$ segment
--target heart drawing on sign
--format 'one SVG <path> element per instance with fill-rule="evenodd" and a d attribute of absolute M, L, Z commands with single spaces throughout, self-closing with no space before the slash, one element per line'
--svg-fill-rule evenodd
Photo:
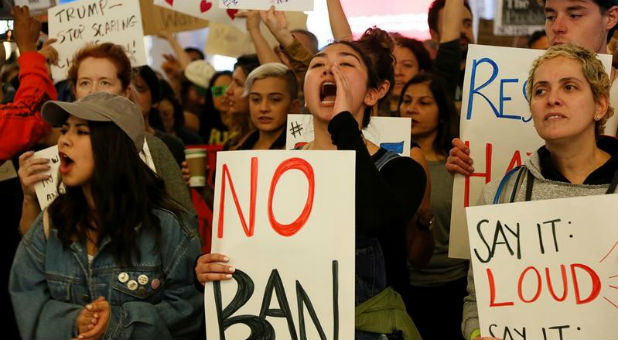
<path fill-rule="evenodd" d="M 202 13 L 206 12 L 211 9 L 212 5 L 213 5 L 212 2 L 208 2 L 207 0 L 202 0 L 200 4 L 200 10 Z"/>
<path fill-rule="evenodd" d="M 172 7 L 173 5 L 174 0 L 164 0 L 171 5 Z"/>
<path fill-rule="evenodd" d="M 227 9 L 226 11 L 229 17 L 233 20 L 235 19 L 236 15 L 239 11 L 238 9 Z"/>

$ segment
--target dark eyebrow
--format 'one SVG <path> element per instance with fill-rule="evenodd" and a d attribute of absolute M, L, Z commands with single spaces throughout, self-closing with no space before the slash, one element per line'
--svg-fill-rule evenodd
<path fill-rule="evenodd" d="M 360 64 L 361 62 L 360 58 L 358 58 L 355 54 L 347 52 L 339 52 L 339 55 L 344 56 L 350 56 L 355 58 Z"/>
<path fill-rule="evenodd" d="M 579 10 L 583 10 L 587 9 L 586 7 L 579 5 L 575 5 L 567 7 L 567 12 L 572 11 Z"/>

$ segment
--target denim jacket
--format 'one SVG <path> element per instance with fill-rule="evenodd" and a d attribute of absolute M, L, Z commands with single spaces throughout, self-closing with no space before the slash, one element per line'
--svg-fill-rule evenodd
<path fill-rule="evenodd" d="M 133 257 L 131 267 L 124 267 L 117 264 L 109 246 L 110 238 L 104 238 L 90 265 L 85 244 L 75 242 L 65 249 L 57 236 L 57 229 L 51 226 L 46 240 L 41 213 L 27 234 L 23 238 L 16 252 L 9 281 L 9 288 L 20 333 L 23 339 L 68 339 L 76 337 L 76 319 L 85 305 L 102 296 L 110 303 L 111 315 L 103 339 L 147 338 L 164 339 L 194 338 L 203 320 L 203 295 L 193 287 L 193 260 L 200 254 L 200 242 L 193 222 L 181 221 L 169 211 L 155 210 L 161 226 L 161 241 L 157 248 L 154 233 L 137 228 L 136 242 L 140 256 L 140 262 Z"/>

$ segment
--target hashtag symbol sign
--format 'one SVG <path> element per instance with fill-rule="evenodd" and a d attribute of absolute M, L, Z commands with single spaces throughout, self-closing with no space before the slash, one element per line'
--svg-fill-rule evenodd
<path fill-rule="evenodd" d="M 292 122 L 290 131 L 294 138 L 296 138 L 296 134 L 298 134 L 298 136 L 300 136 L 302 135 L 301 130 L 302 132 L 303 128 L 298 122 Z"/>

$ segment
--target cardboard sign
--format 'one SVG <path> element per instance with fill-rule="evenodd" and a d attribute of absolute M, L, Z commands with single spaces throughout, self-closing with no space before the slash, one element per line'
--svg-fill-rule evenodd
<path fill-rule="evenodd" d="M 223 24 L 218 22 L 210 22 L 208 37 L 204 48 L 204 52 L 209 55 L 214 54 L 222 55 L 232 57 L 237 57 L 243 54 L 255 53 L 254 45 L 249 34 L 244 30 L 239 29 L 235 26 Z"/>
<path fill-rule="evenodd" d="M 366 139 L 379 146 L 404 156 L 410 156 L 411 140 L 410 128 L 411 126 L 411 118 L 397 117 L 378 117 L 371 117 L 370 124 L 363 130 L 363 134 Z M 313 116 L 309 114 L 289 114 L 287 119 L 286 142 L 286 149 L 291 150 L 313 141 L 314 136 L 313 131 Z"/>
<path fill-rule="evenodd" d="M 494 24 L 494 35 L 528 35 L 539 30 L 544 30 L 545 19 L 544 6 L 535 0 L 497 0 L 496 14 Z"/>
<path fill-rule="evenodd" d="M 470 45 L 467 59 L 463 90 L 460 130 L 462 140 L 468 143 L 476 172 L 467 178 L 459 174 L 454 177 L 449 252 L 449 256 L 457 258 L 469 258 L 469 252 L 464 207 L 477 204 L 480 198 L 481 191 L 486 183 L 498 181 L 510 170 L 525 163 L 526 158 L 544 144 L 535 129 L 525 95 L 525 88 L 530 67 L 534 59 L 543 54 L 543 50 L 508 48 L 492 46 Z M 609 73 L 612 59 L 608 54 L 599 56 Z"/>
<path fill-rule="evenodd" d="M 0 163 L 0 182 L 11 179 L 17 177 L 17 173 L 12 161 L 10 160 L 5 160 L 7 161 L 2 161 L 2 163 Z"/>
<path fill-rule="evenodd" d="M 313 11 L 313 0 L 219 0 L 219 7 L 222 8 L 247 9 L 253 9 L 266 10 L 273 6 L 278 10 L 283 11 Z"/>
<path fill-rule="evenodd" d="M 614 194 L 474 207 L 466 209 L 467 214 L 481 336 L 505 339 L 618 339 L 618 333 L 618 274 L 618 195 Z"/>
<path fill-rule="evenodd" d="M 217 160 L 212 243 L 212 252 L 226 254 L 235 270 L 232 279 L 207 283 L 204 290 L 207 339 L 354 339 L 355 210 L 354 195 L 354 151 L 234 151 L 218 153 Z"/>
<path fill-rule="evenodd" d="M 52 203 L 58 195 L 59 172 L 58 172 L 60 164 L 57 145 L 55 145 L 37 152 L 33 156 L 33 158 L 46 158 L 50 160 L 49 164 L 51 168 L 47 171 L 41 173 L 50 175 L 49 179 L 35 183 L 35 190 L 41 211 L 43 210 Z M 61 183 L 60 191 L 62 192 L 64 187 Z"/>
<path fill-rule="evenodd" d="M 245 20 L 242 20 L 243 25 L 240 29 L 237 25 L 231 25 L 215 22 L 210 22 L 209 34 L 204 51 L 208 54 L 217 54 L 237 58 L 239 55 L 255 53 L 255 48 L 252 40 L 244 25 Z M 300 29 L 306 29 L 307 15 L 301 12 L 285 12 L 289 30 Z M 276 40 L 262 22 L 260 28 L 262 34 L 271 47 L 278 44 Z"/>
<path fill-rule="evenodd" d="M 200 19 L 194 16 L 189 16 L 173 10 L 154 5 L 152 0 L 140 0 L 140 6 L 142 17 L 149 19 L 143 21 L 143 27 L 144 35 L 155 35 L 159 33 L 166 32 L 170 33 L 200 29 L 208 26 L 208 21 Z"/>
<path fill-rule="evenodd" d="M 52 75 L 55 81 L 65 79 L 73 54 L 87 43 L 94 43 L 111 42 L 124 47 L 133 67 L 147 64 L 143 36 L 142 21 L 138 0 L 83 0 L 50 8 L 48 12 L 49 24 L 49 37 L 59 39 L 53 46 L 59 51 L 59 66 L 52 66 Z"/>
<path fill-rule="evenodd" d="M 245 31 L 245 20 L 242 18 L 237 18 L 238 9 L 226 9 L 220 8 L 215 2 L 218 0 L 154 0 L 154 4 L 159 6 L 196 17 L 204 20 L 208 20 L 211 23 L 216 22 L 233 26 L 240 30 Z"/>

